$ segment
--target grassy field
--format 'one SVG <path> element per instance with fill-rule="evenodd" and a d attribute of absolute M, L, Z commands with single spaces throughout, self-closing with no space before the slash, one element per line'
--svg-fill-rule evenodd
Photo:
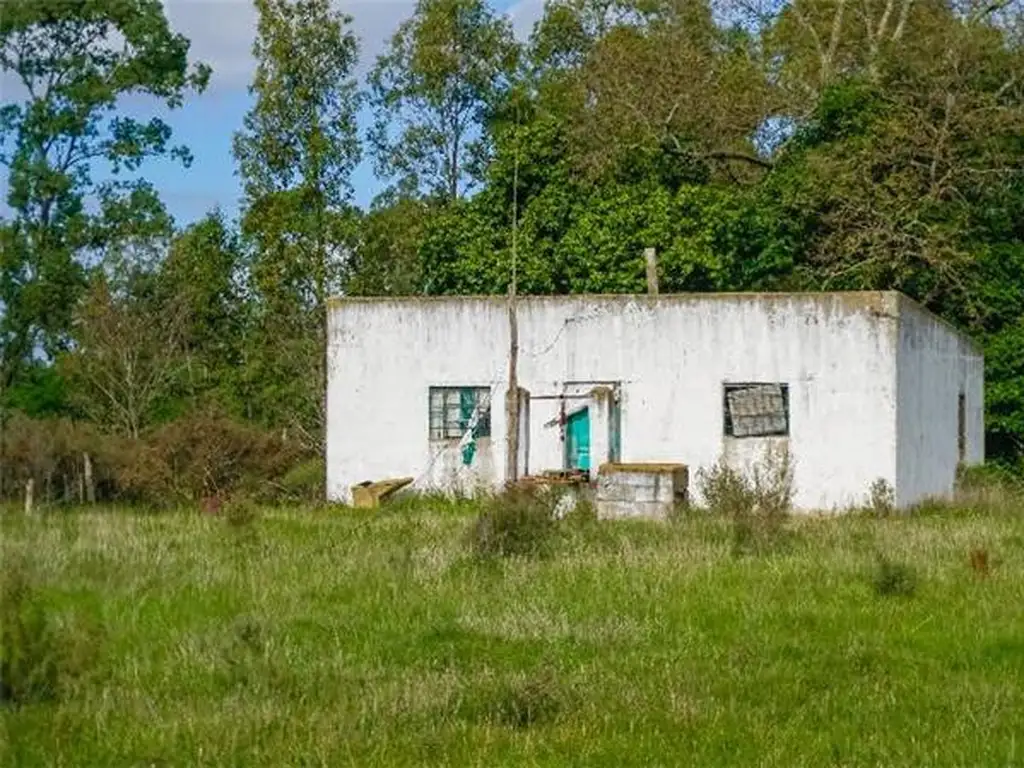
<path fill-rule="evenodd" d="M 465 545 L 470 512 L 424 504 L 371 514 L 346 511 L 264 511 L 254 520 L 116 511 L 53 514 L 27 521 L 13 511 L 3 516 L 3 564 L 7 578 L 19 575 L 38 590 L 30 605 L 45 607 L 59 642 L 61 671 L 55 698 L 1 706 L 0 764 L 15 766 L 300 766 L 541 765 L 1003 766 L 1024 765 L 1024 514 L 943 513 L 909 518 L 794 521 L 773 553 L 736 558 L 728 521 L 693 517 L 667 525 L 575 523 L 564 527 L 548 557 L 476 562 Z M 990 556 L 987 576 L 971 565 L 971 552 L 981 548 Z"/>

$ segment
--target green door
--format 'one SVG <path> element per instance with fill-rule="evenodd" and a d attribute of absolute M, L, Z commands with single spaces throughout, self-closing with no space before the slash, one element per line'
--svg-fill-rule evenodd
<path fill-rule="evenodd" d="M 566 468 L 572 470 L 590 471 L 590 428 L 589 409 L 584 409 L 568 416 L 566 427 Z"/>

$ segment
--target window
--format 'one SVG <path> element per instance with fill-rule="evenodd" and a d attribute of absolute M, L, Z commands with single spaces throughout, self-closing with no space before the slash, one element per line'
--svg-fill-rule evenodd
<path fill-rule="evenodd" d="M 724 389 L 724 431 L 727 436 L 742 438 L 747 437 L 785 436 L 789 434 L 789 408 L 788 385 L 776 383 L 747 383 L 743 384 L 725 384 Z"/>
<path fill-rule="evenodd" d="M 429 393 L 429 406 L 430 440 L 461 439 L 468 429 L 472 428 L 474 438 L 489 437 L 491 432 L 491 397 L 489 388 L 469 387 L 431 387 Z"/>

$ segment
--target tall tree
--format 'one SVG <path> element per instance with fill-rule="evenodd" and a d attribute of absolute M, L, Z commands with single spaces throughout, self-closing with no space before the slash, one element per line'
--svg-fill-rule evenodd
<path fill-rule="evenodd" d="M 88 249 L 102 249 L 123 232 L 129 219 L 147 217 L 161 207 L 153 189 L 140 178 L 94 183 L 92 172 L 102 166 L 118 174 L 135 172 L 148 158 L 168 155 L 187 163 L 189 158 L 186 148 L 172 146 L 170 127 L 157 117 L 144 123 L 116 112 L 119 101 L 128 94 L 148 94 L 171 108 L 179 106 L 187 93 L 204 89 L 209 73 L 208 67 L 188 65 L 189 41 L 169 29 L 160 0 L 6 0 L 0 13 L 0 68 L 5 79 L 16 82 L 23 95 L 0 106 L 0 163 L 7 168 L 9 218 L 2 223 L 0 257 L 0 388 L 11 384 L 21 364 L 39 349 L 51 354 L 64 347 L 77 295 L 84 288 L 84 271 L 79 257 Z M 90 212 L 85 200 L 99 200 L 99 213 Z"/>
<path fill-rule="evenodd" d="M 185 394 L 191 401 L 211 395 L 235 412 L 243 410 L 235 394 L 238 373 L 243 363 L 244 334 L 247 328 L 249 304 L 244 289 L 244 278 L 247 266 L 238 233 L 220 211 L 213 211 L 178 234 L 171 243 L 168 255 L 160 266 L 158 290 L 164 302 L 180 302 L 185 307 L 187 319 L 182 340 L 185 365 Z"/>
<path fill-rule="evenodd" d="M 250 90 L 256 101 L 235 141 L 234 150 L 244 184 L 243 233 L 255 249 L 251 269 L 252 289 L 257 302 L 250 372 L 260 378 L 251 389 L 257 414 L 273 423 L 283 422 L 298 429 L 311 445 L 322 444 L 325 379 L 325 309 L 327 297 L 340 288 L 356 220 L 351 204 L 351 174 L 361 155 L 355 118 L 360 101 L 353 73 L 359 53 L 349 16 L 332 10 L 330 0 L 256 0 L 259 22 L 253 52 L 258 64 Z"/>
<path fill-rule="evenodd" d="M 652 157 L 663 155 L 677 166 L 680 180 L 704 177 L 717 170 L 727 178 L 752 176 L 750 172 L 770 165 L 757 151 L 753 141 L 759 127 L 772 110 L 773 97 L 760 55 L 758 41 L 751 33 L 722 25 L 712 0 L 559 0 L 549 5 L 533 36 L 530 46 L 540 92 L 555 91 L 558 105 L 572 130 L 574 153 L 585 169 L 601 172 L 648 163 Z"/>
<path fill-rule="evenodd" d="M 867 42 L 866 54 L 848 74 L 826 86 L 811 115 L 797 133 L 783 173 L 771 183 L 787 198 L 814 212 L 815 221 L 808 242 L 812 267 L 822 288 L 896 288 L 912 294 L 934 307 L 955 310 L 960 321 L 981 329 L 990 308 L 975 284 L 982 242 L 991 239 L 993 214 L 1019 195 L 1024 131 L 1024 48 L 1012 45 L 1003 32 L 983 16 L 961 17 L 954 7 L 931 6 L 908 13 L 904 45 L 876 54 Z M 1011 228 L 1002 235 L 1014 239 Z"/>
<path fill-rule="evenodd" d="M 481 163 L 487 152 L 485 123 L 516 68 L 518 53 L 509 21 L 494 14 L 485 0 L 419 0 L 413 16 L 401 24 L 384 54 L 380 56 L 370 76 L 370 92 L 376 120 L 370 136 L 378 174 L 392 182 L 401 193 L 428 195 L 454 201 L 479 181 Z"/>
<path fill-rule="evenodd" d="M 361 218 L 358 245 L 354 255 L 351 272 L 345 290 L 349 295 L 407 295 L 420 293 L 424 287 L 420 252 L 426 228 L 436 210 L 429 202 L 411 198 L 401 198 L 385 202 L 381 201 Z"/>
<path fill-rule="evenodd" d="M 151 289 L 151 274 L 142 272 L 122 277 L 117 284 L 101 273 L 96 274 L 76 314 L 74 328 L 75 348 L 61 357 L 62 368 L 72 384 L 74 401 L 96 423 L 116 433 L 135 438 L 155 420 L 157 407 L 173 395 L 183 362 L 182 348 L 187 319 L 187 306 L 178 296 L 164 300 Z"/>

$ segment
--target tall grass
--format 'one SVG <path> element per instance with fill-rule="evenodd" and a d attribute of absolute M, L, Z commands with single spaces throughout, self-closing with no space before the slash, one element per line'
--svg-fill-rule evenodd
<path fill-rule="evenodd" d="M 729 765 L 820 766 L 1016 765 L 1022 761 L 1024 628 L 1024 517 L 1019 510 L 966 510 L 928 515 L 787 521 L 798 544 L 766 557 L 733 558 L 732 521 L 719 516 L 689 516 L 669 526 L 634 522 L 570 525 L 550 541 L 549 557 L 476 558 L 466 540 L 485 506 L 406 501 L 400 507 L 369 511 L 238 509 L 217 516 L 186 512 L 161 515 L 99 510 L 24 521 L 14 512 L 2 516 L 4 564 L 20 559 L 48 623 L 63 637 L 92 638 L 80 616 L 101 627 L 93 654 L 64 655 L 75 673 L 51 695 L 0 707 L 0 764 L 24 766 L 541 765 Z M 887 585 L 878 581 L 880 555 L 914 574 L 910 595 L 897 567 Z M 975 552 L 987 552 L 985 579 L 978 577 Z"/>

